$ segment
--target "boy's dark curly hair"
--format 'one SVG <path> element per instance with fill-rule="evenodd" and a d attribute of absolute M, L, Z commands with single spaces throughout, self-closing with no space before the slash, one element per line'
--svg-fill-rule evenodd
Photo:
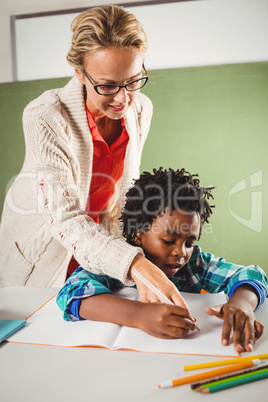
<path fill-rule="evenodd" d="M 200 215 L 201 221 L 200 236 L 203 223 L 208 221 L 208 219 L 212 213 L 212 208 L 207 199 L 214 198 L 210 191 L 215 187 L 200 187 L 200 182 L 197 174 L 192 175 L 184 169 L 178 170 L 160 168 L 158 169 L 153 169 L 153 173 L 145 172 L 135 181 L 133 187 L 129 189 L 126 195 L 126 203 L 120 219 L 123 226 L 123 233 L 128 243 L 136 245 L 135 241 L 136 235 L 140 229 L 145 231 L 149 229 L 154 219 L 159 215 L 166 212 L 166 207 L 170 211 L 182 209 L 188 212 L 196 212 Z"/>

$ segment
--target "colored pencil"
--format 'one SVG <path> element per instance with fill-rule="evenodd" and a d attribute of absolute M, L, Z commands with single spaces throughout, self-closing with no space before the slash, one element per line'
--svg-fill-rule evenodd
<path fill-rule="evenodd" d="M 234 375 L 224 379 L 213 381 L 208 382 L 207 384 L 203 384 L 198 387 L 195 391 L 200 392 L 203 390 L 201 389 L 209 388 L 215 385 L 223 384 L 227 383 L 231 381 L 239 380 L 240 378 L 244 378 L 251 377 L 254 375 L 258 375 L 262 373 L 268 373 L 268 368 L 264 368 L 259 370 L 250 372 L 249 373 L 239 374 L 240 375 L 234 374 Z"/>
<path fill-rule="evenodd" d="M 243 361 L 247 360 L 260 359 L 260 360 L 264 359 L 268 359 L 268 354 L 261 354 L 259 355 L 247 356 L 243 357 L 239 357 L 232 359 L 222 360 L 213 362 L 209 362 L 191 365 L 184 366 L 184 371 L 188 371 L 193 370 L 220 366 L 232 364 L 236 364 Z"/>
<path fill-rule="evenodd" d="M 145 278 L 135 269 L 132 269 L 132 273 L 146 286 L 156 295 L 158 296 L 161 301 L 167 304 L 174 305 L 174 303 L 173 303 L 153 285 Z M 200 331 L 199 327 L 196 324 L 194 329 Z"/>
<path fill-rule="evenodd" d="M 254 373 L 261 370 L 268 368 L 268 364 L 264 364 L 262 365 L 256 366 L 242 370 L 239 371 L 235 373 L 231 373 L 216 377 L 215 376 L 213 382 L 219 381 L 231 378 L 232 377 L 240 375 Z M 203 386 L 212 383 L 212 381 L 211 379 L 208 379 L 194 383 L 191 384 L 191 388 L 194 390 L 201 386 Z"/>
<path fill-rule="evenodd" d="M 212 393 L 230 388 L 256 381 L 266 378 L 268 378 L 268 371 L 264 371 L 264 372 L 241 378 L 220 384 L 216 385 L 213 386 L 213 385 L 200 391 L 201 393 L 206 394 Z"/>
<path fill-rule="evenodd" d="M 256 359 L 251 361 L 247 360 L 247 361 L 222 367 L 197 374 L 168 381 L 161 383 L 158 387 L 163 389 L 164 388 L 168 388 L 186 384 L 189 383 L 196 382 L 204 379 L 216 377 L 220 375 L 229 373 L 237 371 L 260 364 L 260 360 Z"/>

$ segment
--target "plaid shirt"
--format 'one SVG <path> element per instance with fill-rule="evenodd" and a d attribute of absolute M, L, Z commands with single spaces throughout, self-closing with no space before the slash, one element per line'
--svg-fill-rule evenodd
<path fill-rule="evenodd" d="M 190 261 L 170 279 L 180 291 L 192 293 L 199 293 L 202 289 L 210 293 L 218 293 L 224 291 L 230 298 L 237 287 L 243 284 L 249 284 L 254 287 L 258 294 L 259 298 L 259 302 L 258 307 L 263 304 L 268 291 L 268 280 L 266 275 L 262 269 L 255 265 L 251 265 L 247 267 L 241 266 L 226 262 L 224 258 L 216 258 L 211 254 L 202 252 L 199 246 L 195 244 Z M 112 294 L 112 290 L 124 286 L 121 282 L 108 276 L 101 276 L 90 273 L 80 266 L 67 281 L 57 296 L 57 304 L 64 313 L 64 319 L 74 321 L 81 320 L 78 313 L 81 299 L 95 295 L 106 293 Z"/>

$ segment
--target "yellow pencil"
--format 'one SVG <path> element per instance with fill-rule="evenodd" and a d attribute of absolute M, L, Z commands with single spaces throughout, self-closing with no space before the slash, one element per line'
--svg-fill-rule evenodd
<path fill-rule="evenodd" d="M 246 368 L 251 367 L 260 363 L 260 362 L 259 358 L 255 360 L 248 360 L 237 364 L 233 364 L 204 372 L 197 374 L 192 375 L 185 377 L 180 378 L 171 380 L 161 383 L 158 387 L 163 389 L 177 386 L 182 385 L 201 380 L 208 378 L 212 378 L 221 375 L 241 370 Z"/>
<path fill-rule="evenodd" d="M 233 359 L 223 360 L 213 362 L 209 362 L 191 365 L 184 366 L 184 371 L 188 371 L 193 370 L 206 368 L 213 367 L 221 366 L 225 365 L 234 364 L 248 360 L 258 359 L 262 360 L 263 359 L 268 359 L 268 354 L 262 354 L 258 355 L 241 357 L 238 357 Z"/>

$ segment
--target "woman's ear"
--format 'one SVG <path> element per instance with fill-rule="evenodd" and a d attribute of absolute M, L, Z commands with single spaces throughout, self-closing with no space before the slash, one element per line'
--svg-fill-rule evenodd
<path fill-rule="evenodd" d="M 135 235 L 134 240 L 137 246 L 141 247 L 142 246 L 141 235 L 140 231 Z"/>
<path fill-rule="evenodd" d="M 75 70 L 75 74 L 77 78 L 82 85 L 84 85 L 85 78 L 84 75 L 80 69 L 75 69 L 74 72 Z"/>

